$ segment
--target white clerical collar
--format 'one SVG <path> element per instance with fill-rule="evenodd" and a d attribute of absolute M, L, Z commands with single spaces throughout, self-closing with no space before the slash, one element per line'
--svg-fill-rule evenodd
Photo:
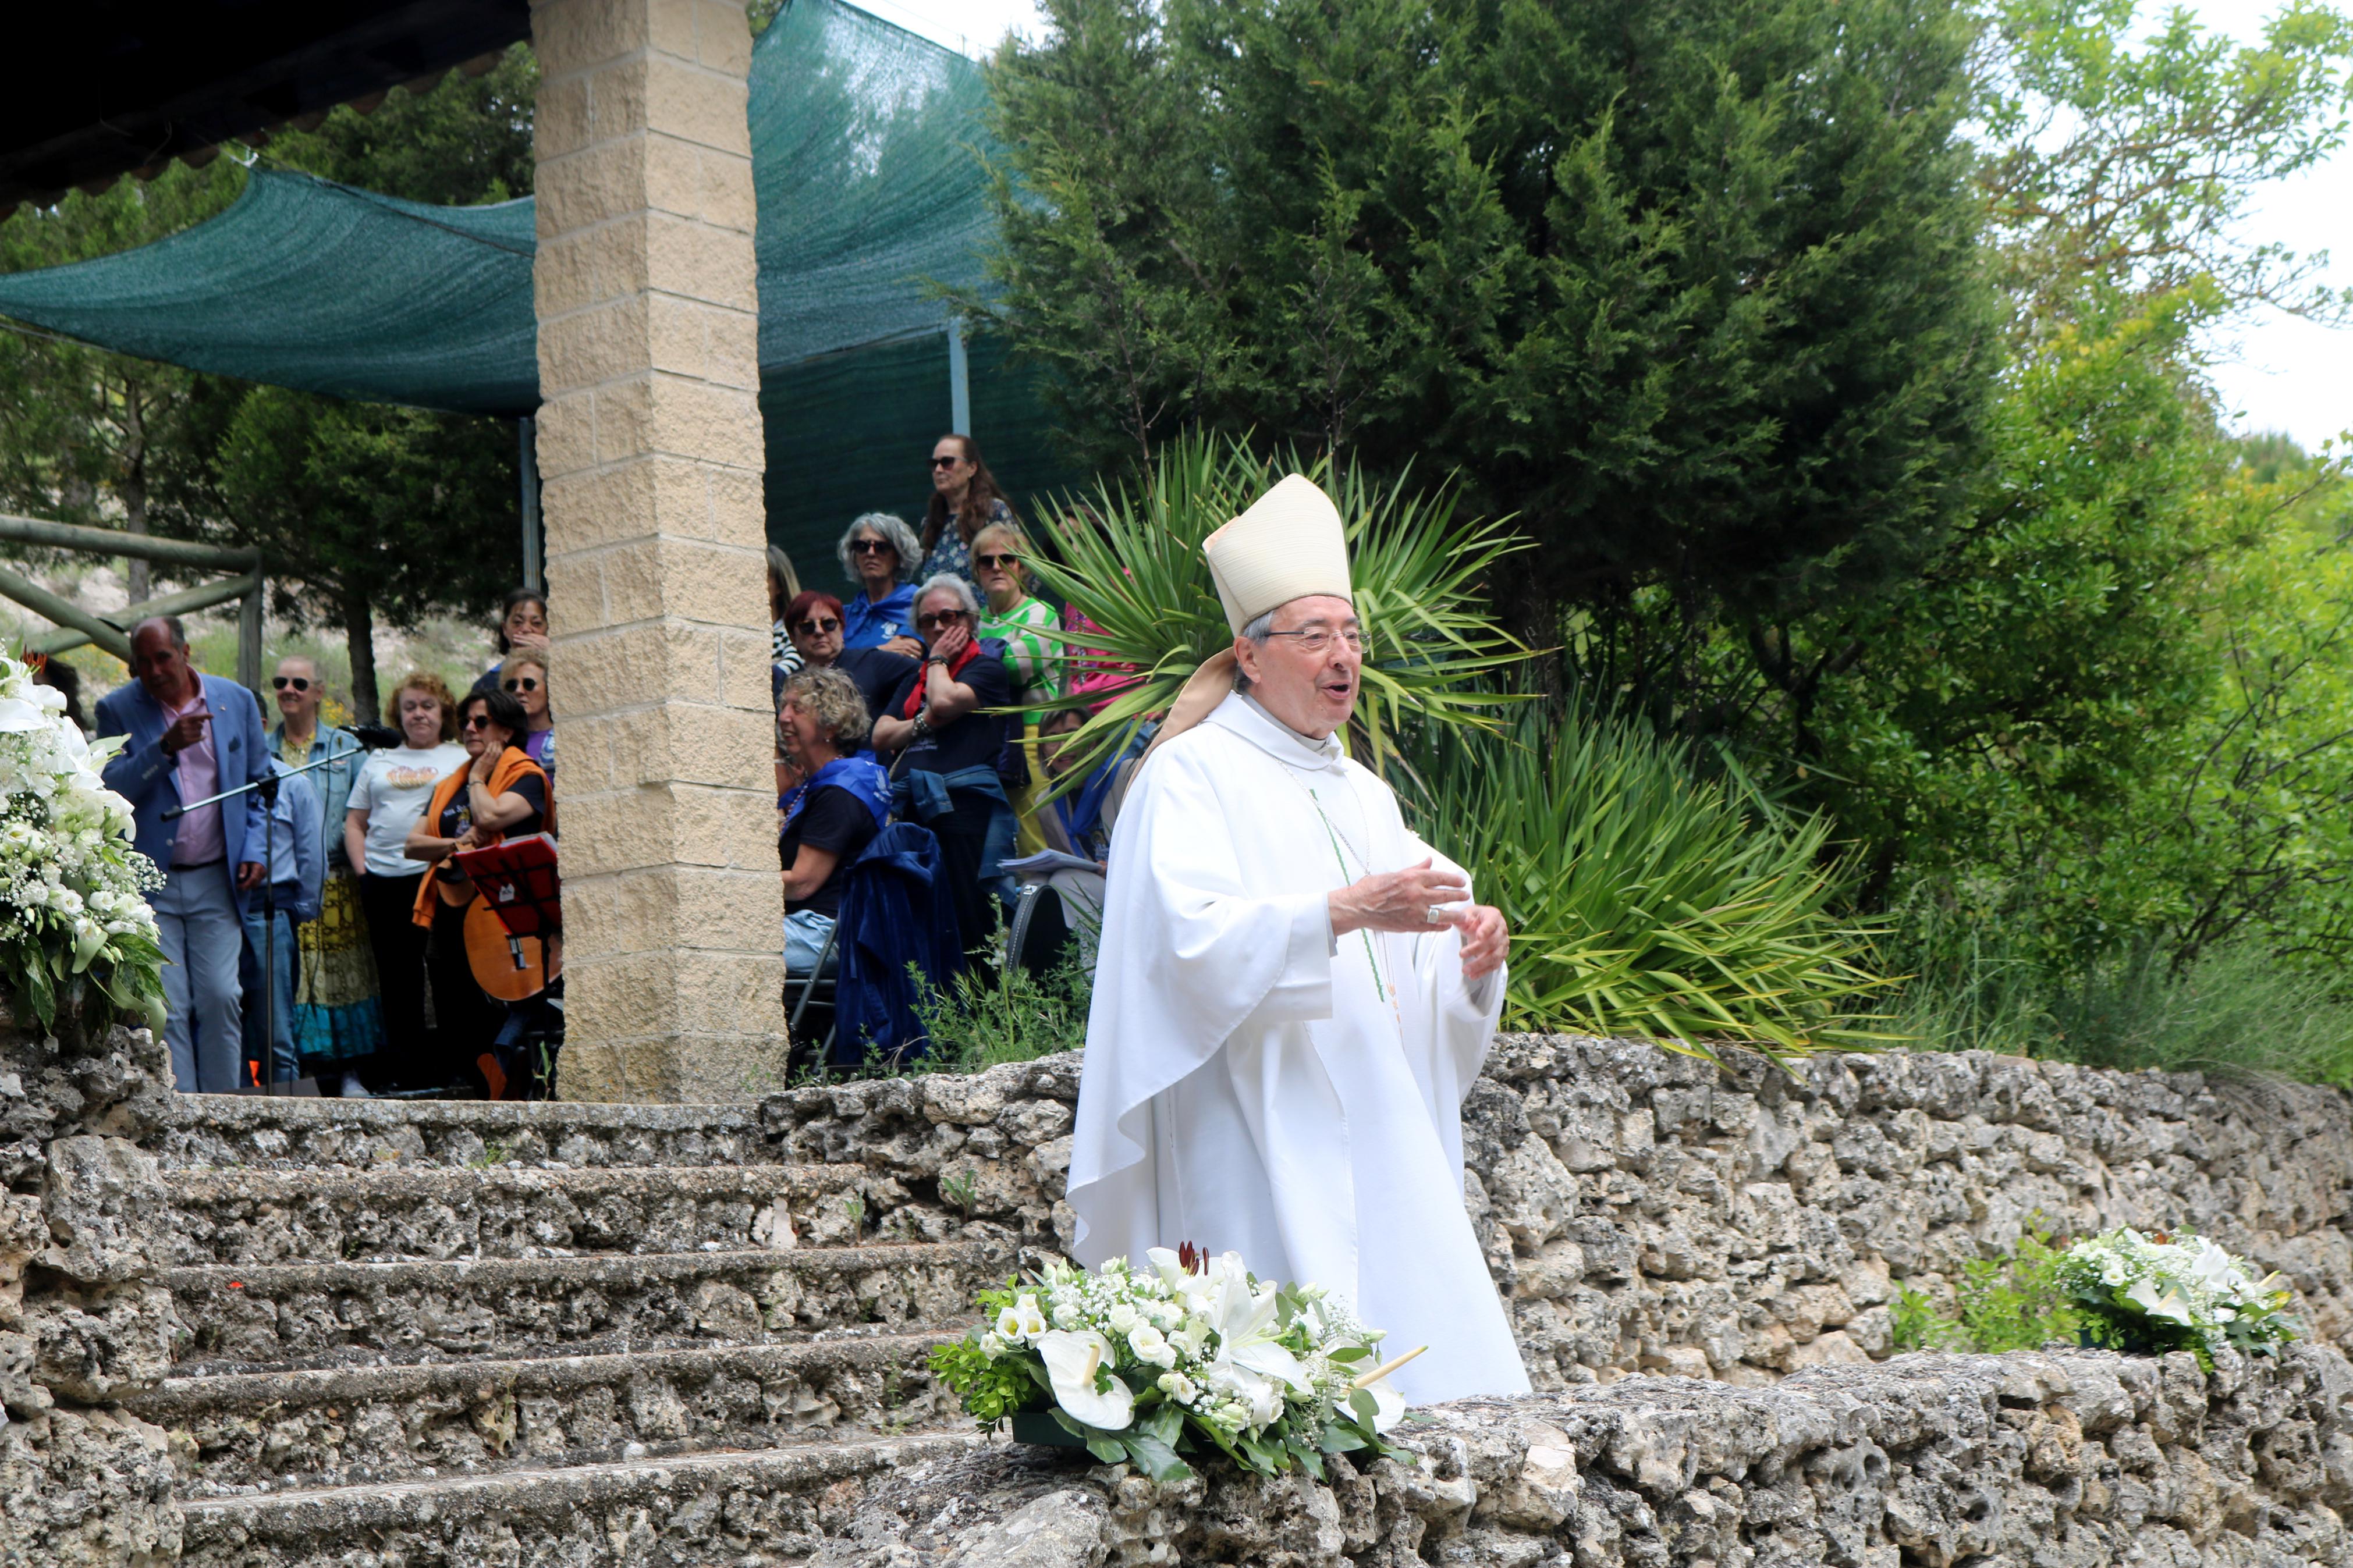
<path fill-rule="evenodd" d="M 1309 770 L 1335 766 L 1343 754 L 1336 735 L 1318 740 L 1295 730 L 1282 722 L 1248 694 L 1237 692 L 1228 697 L 1206 720 L 1239 735 L 1286 763 Z"/>

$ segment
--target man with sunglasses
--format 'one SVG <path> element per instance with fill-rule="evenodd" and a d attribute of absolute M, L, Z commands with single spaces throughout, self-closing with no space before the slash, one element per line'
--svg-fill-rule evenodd
<path fill-rule="evenodd" d="M 134 680 L 100 699 L 94 717 L 98 736 L 128 736 L 124 749 L 103 767 L 104 782 L 133 805 L 135 848 L 165 870 L 165 885 L 150 896 L 164 953 L 165 1036 L 176 1086 L 184 1092 L 229 1092 L 236 1088 L 243 1046 L 243 1012 L 238 978 L 245 905 L 264 877 L 266 809 L 259 790 L 166 820 L 164 813 L 233 787 L 259 782 L 270 773 L 259 706 L 252 693 L 231 680 L 198 672 L 190 664 L 185 630 L 175 616 L 141 621 L 131 632 Z"/>

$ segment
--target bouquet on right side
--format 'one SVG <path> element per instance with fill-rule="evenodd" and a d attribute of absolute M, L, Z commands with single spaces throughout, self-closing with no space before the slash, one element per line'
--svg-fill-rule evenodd
<path fill-rule="evenodd" d="M 2058 1282 L 2073 1307 L 2088 1343 L 2129 1353 L 2151 1355 L 2189 1349 L 2211 1371 L 2213 1352 L 2227 1347 L 2247 1353 L 2271 1353 L 2279 1344 L 2302 1337 L 2302 1327 L 2285 1313 L 2293 1296 L 2284 1278 L 2275 1272 L 2257 1279 L 2251 1266 L 2210 1239 L 2186 1231 L 2144 1233 L 2125 1226 L 2076 1242 L 2061 1257 L 2055 1270 Z"/>

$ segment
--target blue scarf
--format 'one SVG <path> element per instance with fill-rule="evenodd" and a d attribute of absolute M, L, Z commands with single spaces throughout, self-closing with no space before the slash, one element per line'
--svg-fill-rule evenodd
<path fill-rule="evenodd" d="M 803 783 L 779 798 L 785 824 L 788 827 L 815 791 L 826 786 L 841 787 L 860 801 L 871 814 L 878 830 L 887 823 L 892 801 L 892 788 L 887 773 L 870 755 L 840 757 L 822 766 Z"/>

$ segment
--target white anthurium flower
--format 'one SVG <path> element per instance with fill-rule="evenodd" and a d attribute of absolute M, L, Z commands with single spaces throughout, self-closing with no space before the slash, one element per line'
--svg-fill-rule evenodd
<path fill-rule="evenodd" d="M 47 713 L 38 703 L 16 696 L 0 696 L 0 732 L 22 732 L 46 730 L 51 725 Z"/>
<path fill-rule="evenodd" d="M 1107 1432 L 1124 1431 L 1134 1419 L 1134 1395 L 1123 1381 L 1113 1376 L 1109 1392 L 1097 1390 L 1097 1373 L 1113 1360 L 1111 1342 L 1096 1331 L 1052 1331 L 1039 1335 L 1034 1342 L 1047 1367 L 1050 1385 L 1058 1404 L 1073 1418 Z"/>
<path fill-rule="evenodd" d="M 1386 1433 L 1402 1418 L 1407 1409 L 1407 1404 L 1402 1394 L 1394 1388 L 1388 1378 L 1384 1377 L 1363 1390 L 1374 1399 L 1377 1412 L 1372 1425 L 1376 1433 Z"/>
<path fill-rule="evenodd" d="M 2147 1315 L 2169 1320 L 2188 1325 L 2193 1322 L 2189 1300 L 2178 1286 L 2146 1279 L 2137 1282 L 2123 1292 L 2125 1299 L 2137 1306 Z"/>

